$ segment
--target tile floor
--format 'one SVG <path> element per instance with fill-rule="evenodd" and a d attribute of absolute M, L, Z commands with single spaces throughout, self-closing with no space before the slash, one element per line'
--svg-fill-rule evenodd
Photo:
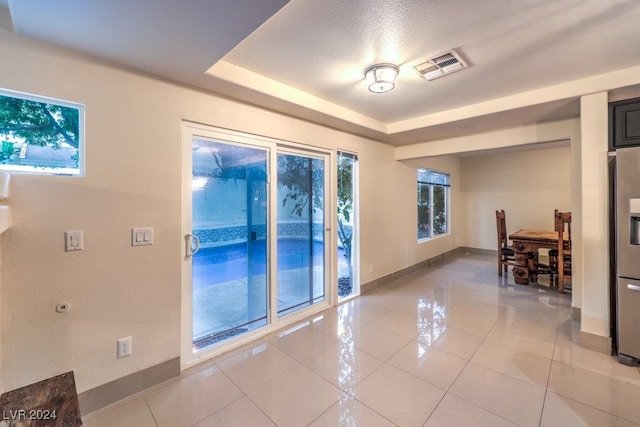
<path fill-rule="evenodd" d="M 425 269 L 389 287 L 343 304 L 288 330 L 270 336 L 186 372 L 180 376 L 84 417 L 85 427 L 112 426 L 236 426 L 249 427 L 272 426 L 366 426 L 640 426 L 640 373 L 638 368 L 621 365 L 612 356 L 583 349 L 574 343 L 580 325 L 570 320 L 570 294 L 561 295 L 543 286 L 514 286 L 511 274 L 498 279 L 493 257 L 466 254 L 437 266 Z"/>

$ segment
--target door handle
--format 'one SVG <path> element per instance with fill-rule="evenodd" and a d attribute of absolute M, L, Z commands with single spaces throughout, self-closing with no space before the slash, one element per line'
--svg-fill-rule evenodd
<path fill-rule="evenodd" d="M 186 253 L 186 257 L 190 257 L 194 255 L 199 251 L 200 247 L 200 241 L 198 237 L 194 234 L 190 233 L 185 234 Z"/>
<path fill-rule="evenodd" d="M 637 285 L 627 284 L 627 288 L 630 290 L 635 291 L 640 291 L 640 286 Z"/>

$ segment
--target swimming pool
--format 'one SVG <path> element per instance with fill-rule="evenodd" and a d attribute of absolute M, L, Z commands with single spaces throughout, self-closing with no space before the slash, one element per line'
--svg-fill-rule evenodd
<path fill-rule="evenodd" d="M 248 258 L 248 252 L 251 251 L 251 266 L 253 275 L 266 275 L 267 269 L 267 253 L 266 240 L 257 240 L 250 242 L 251 246 L 243 243 L 205 248 L 201 248 L 193 257 L 193 290 L 247 277 L 249 267 Z M 322 266 L 324 261 L 323 242 L 314 242 L 310 245 L 308 240 L 285 238 L 278 240 L 278 251 L 276 259 L 279 271 L 304 268 L 309 267 L 310 253 L 312 253 L 313 267 Z"/>

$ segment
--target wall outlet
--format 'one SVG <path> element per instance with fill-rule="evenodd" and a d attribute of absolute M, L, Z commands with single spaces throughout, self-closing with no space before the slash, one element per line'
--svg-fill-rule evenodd
<path fill-rule="evenodd" d="M 130 336 L 128 337 L 122 338 L 117 340 L 117 358 L 119 359 L 128 356 L 132 354 L 132 337 Z"/>

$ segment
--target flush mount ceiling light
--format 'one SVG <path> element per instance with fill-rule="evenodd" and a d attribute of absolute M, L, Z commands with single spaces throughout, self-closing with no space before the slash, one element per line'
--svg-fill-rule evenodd
<path fill-rule="evenodd" d="M 365 77 L 368 83 L 369 91 L 376 93 L 382 93 L 390 91 L 395 87 L 394 82 L 399 71 L 398 67 L 392 64 L 377 64 L 369 67 L 365 70 Z"/>

